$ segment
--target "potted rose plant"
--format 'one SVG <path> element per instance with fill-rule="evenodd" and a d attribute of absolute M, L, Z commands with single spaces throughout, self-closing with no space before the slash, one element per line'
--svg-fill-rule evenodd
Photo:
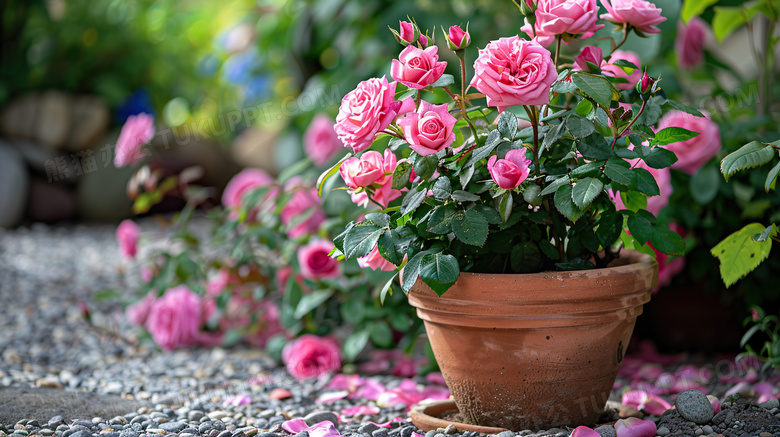
<path fill-rule="evenodd" d="M 333 256 L 350 259 L 376 252 L 396 267 L 400 285 L 423 320 L 437 360 L 461 413 L 472 423 L 514 429 L 593 423 L 602 411 L 636 320 L 656 283 L 657 268 L 651 246 L 664 254 L 684 255 L 685 246 L 681 237 L 647 210 L 648 199 L 660 194 L 652 171 L 673 165 L 677 156 L 663 146 L 695 137 L 698 133 L 677 127 L 652 129 L 664 111 L 679 110 L 702 118 L 697 110 L 662 97 L 658 81 L 615 53 L 631 31 L 640 36 L 659 31 L 653 26 L 664 20 L 659 9 L 644 0 L 604 2 L 608 13 L 600 17 L 618 25 L 624 37 L 607 51 L 589 45 L 570 63 L 561 54 L 561 42 L 589 38 L 600 26 L 596 1 L 581 0 L 559 7 L 552 2 L 521 3 L 529 39 L 514 36 L 490 42 L 480 51 L 470 74 L 465 55 L 472 36 L 455 25 L 445 35 L 447 45 L 460 60 L 460 82 L 446 73 L 433 38 L 416 28 L 397 40 L 406 47 L 392 63 L 392 82 L 385 77 L 365 80 L 343 98 L 335 126 L 339 139 L 354 152 L 322 174 L 318 183 L 321 194 L 329 178 L 339 172 L 354 202 L 373 207 L 362 220 L 351 222 L 334 241 Z M 382 296 L 392 293 L 394 277 L 383 287 Z M 553 54 L 541 44 L 554 44 Z"/>

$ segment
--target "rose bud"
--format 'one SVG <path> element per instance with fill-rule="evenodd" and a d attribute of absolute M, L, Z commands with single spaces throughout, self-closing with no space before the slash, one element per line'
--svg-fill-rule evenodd
<path fill-rule="evenodd" d="M 420 31 L 418 27 L 413 23 L 406 21 L 399 21 L 400 31 L 390 28 L 390 29 L 397 41 L 399 43 L 404 46 L 407 46 L 416 42 L 420 36 Z"/>
<path fill-rule="evenodd" d="M 593 46 L 588 46 L 583 48 L 580 54 L 574 58 L 577 67 L 583 71 L 596 73 L 600 72 L 600 66 L 603 61 L 603 54 L 600 48 Z"/>
<path fill-rule="evenodd" d="M 652 86 L 655 82 L 645 71 L 643 76 L 637 85 L 636 90 L 641 94 L 645 94 L 652 91 Z"/>
<path fill-rule="evenodd" d="M 465 32 L 460 26 L 451 26 L 448 33 L 445 34 L 445 38 L 447 42 L 449 48 L 454 51 L 462 50 L 469 46 L 471 42 L 470 34 L 467 29 Z"/>

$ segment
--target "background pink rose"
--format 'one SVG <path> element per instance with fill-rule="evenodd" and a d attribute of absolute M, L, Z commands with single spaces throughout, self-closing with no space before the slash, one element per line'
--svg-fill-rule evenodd
<path fill-rule="evenodd" d="M 321 240 L 313 240 L 306 245 L 299 248 L 297 254 L 298 261 L 301 269 L 301 273 L 305 278 L 313 280 L 338 277 L 341 271 L 339 261 L 329 256 L 330 251 L 335 247 L 331 241 Z"/>
<path fill-rule="evenodd" d="M 709 33 L 709 26 L 705 21 L 698 17 L 694 17 L 686 27 L 681 20 L 678 24 L 678 31 L 675 42 L 675 51 L 678 57 L 678 65 L 685 70 L 691 70 L 703 63 L 704 57 L 704 45 Z"/>
<path fill-rule="evenodd" d="M 602 72 L 606 75 L 618 78 L 624 78 L 628 82 L 616 83 L 615 87 L 622 90 L 629 90 L 633 89 L 642 77 L 641 64 L 640 57 L 635 53 L 630 51 L 616 50 L 611 55 L 609 62 L 605 61 L 602 62 L 601 67 Z M 638 67 L 629 74 L 621 67 L 613 64 L 618 60 L 625 60 L 632 63 Z"/>
<path fill-rule="evenodd" d="M 319 376 L 323 374 L 337 372 L 341 367 L 341 351 L 338 343 L 334 338 L 320 337 L 310 334 L 306 334 L 284 347 L 282 354 L 282 359 L 289 373 L 299 380 L 303 380 Z"/>
<path fill-rule="evenodd" d="M 296 188 L 292 197 L 282 209 L 280 215 L 282 222 L 285 226 L 291 226 L 287 233 L 290 238 L 298 238 L 305 235 L 315 233 L 319 227 L 326 219 L 325 211 L 322 208 L 320 199 L 316 188 Z M 307 217 L 302 220 L 298 222 L 302 217 Z"/>
<path fill-rule="evenodd" d="M 395 102 L 395 96 L 396 82 L 388 83 L 386 77 L 374 78 L 361 82 L 356 89 L 348 93 L 342 100 L 334 128 L 338 137 L 346 147 L 351 147 L 354 153 L 358 153 L 370 147 L 376 135 L 387 127 L 397 115 L 401 102 Z"/>
<path fill-rule="evenodd" d="M 533 28 L 526 17 L 525 24 L 521 29 L 531 38 L 535 38 L 542 46 L 547 46 L 554 42 L 556 36 L 565 34 L 576 35 L 581 35 L 585 38 L 592 36 L 594 32 L 605 26 L 597 24 L 599 7 L 596 0 L 538 0 L 535 13 L 536 20 Z"/>
<path fill-rule="evenodd" d="M 503 159 L 499 159 L 496 155 L 491 156 L 488 161 L 487 166 L 492 178 L 500 188 L 510 190 L 519 186 L 529 175 L 532 161 L 526 158 L 526 148 L 510 150 Z"/>
<path fill-rule="evenodd" d="M 666 18 L 661 16 L 661 9 L 656 7 L 653 3 L 645 0 L 601 0 L 602 5 L 606 8 L 608 14 L 602 14 L 600 18 L 613 23 L 618 24 L 626 23 L 636 28 L 639 32 L 646 33 L 658 33 L 661 31 L 654 26 L 666 20 Z"/>
<path fill-rule="evenodd" d="M 330 117 L 325 114 L 321 113 L 316 115 L 308 127 L 303 137 L 303 143 L 306 154 L 317 166 L 324 166 L 343 146 L 334 129 L 333 122 Z"/>
<path fill-rule="evenodd" d="M 457 137 L 453 131 L 457 119 L 448 113 L 447 104 L 435 105 L 421 100 L 418 110 L 407 114 L 397 122 L 404 134 L 405 139 L 409 144 L 412 150 L 423 156 L 437 153 L 454 142 Z"/>
<path fill-rule="evenodd" d="M 236 218 L 241 207 L 243 196 L 247 193 L 256 188 L 274 185 L 276 180 L 263 170 L 254 168 L 247 168 L 235 175 L 227 184 L 223 192 L 221 201 L 223 206 L 231 211 L 231 217 Z M 272 190 L 266 196 L 266 200 L 275 196 L 277 190 Z M 252 220 L 259 210 L 260 206 L 250 214 Z"/>
<path fill-rule="evenodd" d="M 115 152 L 114 165 L 118 167 L 129 165 L 141 160 L 146 155 L 141 150 L 142 146 L 150 141 L 154 136 L 155 131 L 154 124 L 154 118 L 151 114 L 141 113 L 129 117 L 121 129 L 117 143 Z"/>
<path fill-rule="evenodd" d="M 391 75 L 394 79 L 410 88 L 417 89 L 422 89 L 436 82 L 442 75 L 446 67 L 447 63 L 438 61 L 438 47 L 434 46 L 422 49 L 409 45 L 400 54 L 398 59 L 393 59 L 391 66 Z"/>
<path fill-rule="evenodd" d="M 357 261 L 361 268 L 369 268 L 373 270 L 390 271 L 394 271 L 396 268 L 396 266 L 385 259 L 380 255 L 377 245 L 370 253 L 365 256 L 357 258 Z"/>
<path fill-rule="evenodd" d="M 163 296 L 155 301 L 150 309 L 146 325 L 155 342 L 164 350 L 172 350 L 176 348 L 193 346 L 197 342 L 199 328 L 202 323 L 202 311 L 200 297 L 183 285 L 167 290 Z"/>
<path fill-rule="evenodd" d="M 139 326 L 144 326 L 148 317 L 150 311 L 157 297 L 157 293 L 152 289 L 142 300 L 128 306 L 125 310 L 125 314 L 128 320 L 132 325 Z"/>
<path fill-rule="evenodd" d="M 124 219 L 118 226 L 116 230 L 116 238 L 119 245 L 120 253 L 126 258 L 134 258 L 137 253 L 137 246 L 140 235 L 140 229 L 136 224 L 136 223 L 129 219 Z"/>
<path fill-rule="evenodd" d="M 681 127 L 700 134 L 688 140 L 670 144 L 663 147 L 674 152 L 679 160 L 672 167 L 689 174 L 693 174 L 717 154 L 721 148 L 721 140 L 718 125 L 709 119 L 709 114 L 703 112 L 706 117 L 699 117 L 680 111 L 675 110 L 669 112 L 662 117 L 658 125 L 658 130 L 670 127 Z"/>
<path fill-rule="evenodd" d="M 549 51 L 536 42 L 524 40 L 517 36 L 491 41 L 485 48 L 479 51 L 479 55 L 474 64 L 475 75 L 470 85 L 486 95 L 488 106 L 496 106 L 501 112 L 509 107 L 519 105 L 539 105 L 549 103 L 549 93 L 551 85 L 558 77 Z"/>

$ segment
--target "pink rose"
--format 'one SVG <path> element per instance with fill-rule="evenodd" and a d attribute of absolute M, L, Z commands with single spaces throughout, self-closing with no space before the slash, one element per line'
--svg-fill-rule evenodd
<path fill-rule="evenodd" d="M 154 117 L 149 114 L 142 113 L 136 115 L 130 116 L 121 130 L 117 143 L 115 153 L 114 163 L 116 167 L 121 167 L 133 164 L 141 160 L 146 154 L 141 152 L 142 146 L 147 143 L 153 138 L 155 133 L 154 122 Z"/>
<path fill-rule="evenodd" d="M 137 253 L 137 246 L 140 235 L 140 229 L 136 224 L 136 223 L 129 219 L 124 219 L 119 225 L 116 230 L 116 238 L 119 245 L 120 253 L 126 258 L 133 259 Z"/>
<path fill-rule="evenodd" d="M 678 58 L 678 63 L 681 68 L 687 70 L 691 70 L 703 63 L 704 57 L 704 45 L 709 33 L 709 26 L 705 21 L 698 17 L 694 17 L 686 27 L 681 20 L 678 25 L 678 31 L 675 43 L 675 48 Z"/>
<path fill-rule="evenodd" d="M 358 153 L 370 147 L 375 138 L 376 134 L 382 131 L 391 123 L 398 113 L 401 103 L 394 100 L 395 96 L 396 82 L 388 83 L 386 77 L 369 79 L 358 84 L 357 88 L 346 95 L 342 100 L 334 129 L 338 137 L 346 147 L 351 147 L 354 153 Z"/>
<path fill-rule="evenodd" d="M 280 215 L 282 222 L 285 226 L 291 226 L 287 233 L 290 238 L 298 238 L 305 235 L 315 233 L 321 224 L 326 220 L 326 216 L 321 204 L 316 188 L 297 188 L 292 197 L 282 209 Z M 301 217 L 306 217 L 302 221 Z"/>
<path fill-rule="evenodd" d="M 288 282 L 292 275 L 293 271 L 291 266 L 287 266 L 282 268 L 277 271 L 275 279 L 277 284 L 283 294 Z"/>
<path fill-rule="evenodd" d="M 511 106 L 522 105 L 539 105 L 549 103 L 549 93 L 551 85 L 558 77 L 549 51 L 536 42 L 523 40 L 517 36 L 491 41 L 484 49 L 480 50 L 474 65 L 475 75 L 470 85 L 487 96 L 488 106 L 496 106 L 500 112 Z"/>
<path fill-rule="evenodd" d="M 304 134 L 303 141 L 305 151 L 307 156 L 318 166 L 324 166 L 343 146 L 335 132 L 332 120 L 325 114 L 321 113 L 316 115 Z"/>
<path fill-rule="evenodd" d="M 247 168 L 238 173 L 229 181 L 224 190 L 221 201 L 223 206 L 230 211 L 231 218 L 237 218 L 241 207 L 244 195 L 256 188 L 275 185 L 275 180 L 263 170 L 252 168 Z M 264 197 L 267 200 L 275 196 L 277 190 L 273 189 Z M 260 210 L 261 206 L 252 210 L 251 216 L 252 220 Z"/>
<path fill-rule="evenodd" d="M 306 245 L 299 248 L 297 255 L 298 261 L 301 269 L 301 273 L 306 279 L 315 280 L 325 278 L 334 278 L 340 276 L 340 264 L 338 260 L 330 257 L 329 254 L 335 246 L 331 241 L 321 240 L 313 240 Z"/>
<path fill-rule="evenodd" d="M 610 57 L 610 62 L 602 61 L 601 66 L 601 70 L 605 75 L 617 78 L 622 78 L 627 80 L 627 82 L 619 83 L 614 84 L 616 88 L 623 90 L 632 90 L 642 77 L 641 66 L 641 62 L 637 54 L 629 51 L 615 50 Z M 632 63 L 638 67 L 629 74 L 621 67 L 613 64 L 618 60 L 624 60 Z"/>
<path fill-rule="evenodd" d="M 419 30 L 417 30 L 416 26 L 410 22 L 404 21 L 399 21 L 400 32 L 400 36 L 402 40 L 408 44 L 414 44 L 417 40 L 418 35 L 419 37 Z"/>
<path fill-rule="evenodd" d="M 144 326 L 148 317 L 150 311 L 156 299 L 156 293 L 153 289 L 142 300 L 128 306 L 125 310 L 125 314 L 128 320 L 132 325 L 139 326 Z"/>
<path fill-rule="evenodd" d="M 678 275 L 684 269 L 686 262 L 684 257 L 671 257 L 653 248 L 656 255 L 656 260 L 658 264 L 658 281 L 657 285 L 652 291 L 652 293 L 656 293 L 660 289 L 669 285 L 674 277 Z M 670 223 L 670 229 L 672 230 L 684 238 L 688 232 L 679 225 L 675 223 Z"/>
<path fill-rule="evenodd" d="M 718 125 L 709 119 L 709 114 L 702 110 L 705 117 L 698 117 L 681 111 L 673 110 L 664 115 L 659 121 L 658 130 L 670 127 L 680 127 L 700 134 L 688 140 L 669 144 L 663 147 L 674 152 L 679 160 L 671 167 L 692 175 L 712 158 L 717 155 L 721 148 L 721 140 Z"/>
<path fill-rule="evenodd" d="M 335 339 L 326 337 L 320 337 L 310 334 L 306 334 L 285 346 L 282 353 L 282 359 L 289 373 L 297 379 L 302 380 L 317 377 L 324 374 L 337 372 L 341 367 L 341 353 L 339 345 Z"/>
<path fill-rule="evenodd" d="M 469 46 L 471 42 L 471 38 L 469 33 L 465 31 L 459 26 L 451 26 L 446 37 L 448 44 L 449 48 L 454 51 L 459 50 L 465 49 Z"/>
<path fill-rule="evenodd" d="M 223 267 L 216 274 L 209 277 L 207 281 L 206 288 L 206 295 L 215 297 L 222 293 L 228 287 L 230 280 L 230 273 L 228 269 Z"/>
<path fill-rule="evenodd" d="M 606 8 L 608 14 L 602 14 L 600 18 L 616 24 L 621 24 L 625 23 L 636 28 L 636 30 L 642 33 L 658 33 L 661 31 L 654 26 L 666 20 L 666 18 L 661 16 L 661 9 L 656 7 L 653 3 L 645 0 L 601 0 L 602 5 Z"/>
<path fill-rule="evenodd" d="M 400 54 L 398 59 L 392 59 L 391 74 L 394 79 L 410 88 L 417 89 L 422 89 L 436 82 L 443 74 L 447 64 L 446 62 L 439 62 L 438 51 L 438 47 L 434 46 L 423 49 L 410 45 L 405 48 Z"/>
<path fill-rule="evenodd" d="M 344 161 L 340 169 L 340 173 L 348 187 L 353 200 L 357 205 L 366 206 L 369 200 L 369 191 L 372 190 L 371 199 L 386 207 L 389 202 L 401 196 L 401 192 L 392 188 L 392 175 L 397 165 L 397 158 L 390 149 L 386 149 L 383 155 L 376 151 L 365 152 L 360 158 L 350 158 Z"/>
<path fill-rule="evenodd" d="M 181 347 L 189 347 L 196 343 L 200 326 L 202 322 L 202 311 L 200 298 L 187 287 L 183 285 L 167 290 L 163 296 L 154 302 L 149 313 L 146 326 L 155 342 L 164 350 L 171 350 Z"/>
<path fill-rule="evenodd" d="M 600 48 L 593 46 L 585 46 L 580 54 L 574 58 L 576 64 L 575 69 L 587 72 L 598 72 L 603 61 L 603 54 Z M 595 67 L 595 71 L 588 63 Z"/>
<path fill-rule="evenodd" d="M 457 137 L 453 131 L 457 119 L 448 113 L 447 104 L 435 105 L 422 100 L 416 112 L 411 112 L 397 122 L 403 131 L 405 140 L 409 143 L 412 150 L 423 156 L 437 153 L 454 142 Z"/>
<path fill-rule="evenodd" d="M 556 36 L 565 34 L 572 35 L 581 35 L 585 38 L 592 36 L 595 32 L 605 26 L 597 24 L 599 7 L 595 0 L 538 0 L 535 13 L 536 20 L 533 28 L 526 17 L 525 24 L 521 29 L 531 38 L 535 38 L 542 46 L 547 46 L 554 42 Z"/>
<path fill-rule="evenodd" d="M 385 259 L 380 255 L 377 245 L 368 255 L 361 257 L 357 258 L 357 262 L 361 268 L 369 268 L 373 270 L 390 271 L 394 271 L 396 268 L 396 266 Z"/>
<path fill-rule="evenodd" d="M 510 150 L 503 159 L 499 159 L 496 155 L 491 156 L 487 164 L 488 169 L 494 182 L 502 189 L 510 190 L 518 187 L 529 176 L 532 161 L 526 158 L 526 148 Z"/>

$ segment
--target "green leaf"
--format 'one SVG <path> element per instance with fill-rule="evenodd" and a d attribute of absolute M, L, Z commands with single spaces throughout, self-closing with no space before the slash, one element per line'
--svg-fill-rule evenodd
<path fill-rule="evenodd" d="M 300 319 L 310 312 L 324 303 L 334 294 L 335 290 L 333 289 L 325 289 L 321 290 L 316 290 L 302 296 L 295 310 L 294 316 L 296 319 Z"/>
<path fill-rule="evenodd" d="M 757 242 L 753 240 L 753 235 L 764 231 L 765 227 L 759 223 L 752 223 L 732 234 L 722 241 L 711 250 L 711 254 L 720 260 L 720 273 L 725 285 L 729 287 L 752 271 L 768 257 L 772 244 L 771 240 Z"/>
<path fill-rule="evenodd" d="M 597 238 L 600 244 L 604 247 L 611 246 L 620 236 L 623 225 L 623 215 L 612 211 L 611 213 L 603 213 L 599 221 L 598 226 L 595 232 Z"/>
<path fill-rule="evenodd" d="M 676 155 L 671 151 L 662 147 L 636 147 L 635 149 L 650 168 L 661 169 L 669 167 L 678 161 Z"/>
<path fill-rule="evenodd" d="M 452 221 L 457 212 L 454 207 L 448 205 L 435 208 L 432 213 L 427 222 L 427 231 L 432 233 L 441 235 L 450 233 Z"/>
<path fill-rule="evenodd" d="M 513 197 L 511 192 L 507 190 L 501 197 L 498 207 L 498 211 L 501 218 L 504 223 L 507 223 L 511 214 L 513 207 Z"/>
<path fill-rule="evenodd" d="M 365 221 L 369 222 L 379 227 L 389 227 L 390 223 L 390 218 L 388 214 L 382 213 L 369 213 L 365 215 Z"/>
<path fill-rule="evenodd" d="M 344 254 L 348 259 L 367 255 L 372 251 L 383 231 L 381 228 L 371 224 L 360 224 L 351 228 L 347 233 L 344 240 Z"/>
<path fill-rule="evenodd" d="M 341 159 L 327 170 L 320 175 L 317 181 L 316 185 L 318 192 L 318 196 L 322 197 L 322 193 L 324 182 L 338 172 L 342 163 L 353 155 L 349 153 Z"/>
<path fill-rule="evenodd" d="M 550 259 L 554 261 L 559 260 L 560 256 L 559 252 L 551 242 L 543 239 L 539 241 L 539 247 L 544 255 Z"/>
<path fill-rule="evenodd" d="M 341 316 L 346 322 L 354 325 L 360 323 L 363 319 L 365 314 L 364 301 L 353 299 L 347 299 L 340 304 L 339 309 Z"/>
<path fill-rule="evenodd" d="M 346 338 L 343 346 L 344 356 L 347 362 L 354 361 L 360 353 L 364 349 L 368 342 L 370 333 L 368 329 L 363 328 L 361 330 L 354 332 Z"/>
<path fill-rule="evenodd" d="M 587 260 L 580 258 L 576 258 L 568 262 L 558 263 L 555 264 L 558 269 L 564 271 L 590 270 L 596 268 L 593 264 Z"/>
<path fill-rule="evenodd" d="M 746 9 L 741 7 L 714 7 L 715 13 L 712 22 L 713 31 L 718 41 L 721 42 L 739 27 L 750 21 L 755 13 L 755 10 Z"/>
<path fill-rule="evenodd" d="M 480 204 L 475 205 L 472 209 L 476 210 L 484 216 L 489 224 L 494 224 L 494 225 L 502 223 L 503 221 L 500 215 L 496 209 L 492 207 L 485 204 Z"/>
<path fill-rule="evenodd" d="M 726 156 L 721 162 L 720 168 L 722 173 L 727 181 L 734 174 L 739 171 L 760 166 L 771 161 L 775 154 L 774 148 L 770 145 L 756 141 L 753 141 L 746 145 Z"/>
<path fill-rule="evenodd" d="M 609 108 L 613 99 L 617 100 L 619 95 L 610 82 L 603 77 L 580 72 L 572 75 L 572 82 L 587 96 L 603 107 Z"/>
<path fill-rule="evenodd" d="M 496 130 L 492 130 L 487 138 L 485 145 L 477 148 L 472 151 L 472 155 L 464 165 L 463 168 L 471 167 L 479 161 L 488 157 L 501 142 L 501 134 Z"/>
<path fill-rule="evenodd" d="M 556 208 L 560 213 L 574 223 L 582 216 L 583 212 L 574 203 L 572 199 L 572 193 L 573 189 L 571 185 L 563 185 L 555 192 L 554 199 L 554 203 Z"/>
<path fill-rule="evenodd" d="M 615 155 L 613 151 L 602 136 L 597 133 L 594 133 L 577 141 L 577 148 L 583 156 L 588 159 L 603 160 L 609 159 Z"/>
<path fill-rule="evenodd" d="M 393 336 L 391 328 L 387 324 L 383 322 L 375 322 L 370 324 L 370 338 L 373 343 L 377 346 L 383 348 L 390 348 L 393 344 Z"/>
<path fill-rule="evenodd" d="M 652 142 L 659 145 L 665 145 L 688 140 L 699 135 L 699 133 L 678 127 L 668 127 L 656 132 Z"/>
<path fill-rule="evenodd" d="M 565 175 L 565 176 L 558 178 L 548 185 L 542 190 L 541 195 L 544 196 L 551 194 L 557 191 L 559 187 L 565 184 L 569 184 L 571 181 L 569 175 Z"/>
<path fill-rule="evenodd" d="M 514 272 L 523 273 L 532 272 L 537 268 L 540 261 L 540 251 L 536 244 L 529 241 L 526 241 L 514 246 L 510 254 L 510 264 Z"/>
<path fill-rule="evenodd" d="M 436 154 L 430 154 L 422 157 L 418 157 L 414 164 L 414 170 L 418 177 L 426 181 L 430 179 L 436 170 L 439 161 Z"/>
<path fill-rule="evenodd" d="M 604 169 L 604 174 L 610 179 L 618 184 L 630 187 L 634 178 L 630 168 L 630 164 L 624 160 L 619 158 L 609 158 Z"/>
<path fill-rule="evenodd" d="M 541 150 L 543 151 L 548 149 L 551 147 L 560 139 L 564 132 L 565 123 L 561 122 L 561 123 L 553 126 L 545 135 L 542 144 Z"/>
<path fill-rule="evenodd" d="M 518 121 L 516 115 L 508 111 L 505 111 L 500 114 L 497 126 L 497 129 L 503 137 L 511 141 L 513 140 L 516 134 L 518 126 Z"/>
<path fill-rule="evenodd" d="M 583 117 L 586 117 L 591 114 L 594 108 L 593 104 L 587 99 L 582 99 L 577 105 L 575 109 L 576 113 Z M 568 117 L 571 118 L 573 117 Z"/>
<path fill-rule="evenodd" d="M 433 186 L 432 191 L 435 199 L 441 201 L 446 200 L 450 196 L 452 189 L 450 180 L 446 177 L 441 177 L 437 178 Z"/>
<path fill-rule="evenodd" d="M 454 190 L 451 195 L 452 199 L 458 202 L 474 202 L 479 200 L 481 196 L 462 190 Z"/>
<path fill-rule="evenodd" d="M 410 176 L 411 176 L 412 164 L 407 161 L 403 161 L 398 163 L 393 173 L 392 186 L 393 189 L 399 190 L 406 186 L 409 182 Z"/>
<path fill-rule="evenodd" d="M 537 184 L 532 184 L 526 188 L 523 192 L 523 199 L 528 203 L 535 206 L 541 205 L 543 201 L 541 194 L 541 189 Z"/>
<path fill-rule="evenodd" d="M 473 209 L 458 212 L 452 219 L 452 229 L 458 239 L 467 244 L 477 246 L 483 246 L 487 238 L 489 232 L 489 228 L 487 220 L 484 215 Z"/>
<path fill-rule="evenodd" d="M 595 127 L 593 123 L 585 118 L 571 116 L 566 119 L 566 124 L 569 131 L 575 139 L 580 139 L 585 137 L 595 132 Z"/>
<path fill-rule="evenodd" d="M 632 170 L 632 174 L 635 180 L 635 186 L 638 191 L 649 197 L 660 195 L 660 190 L 654 176 L 648 170 L 641 168 L 636 168 Z"/>
<path fill-rule="evenodd" d="M 115 300 L 119 299 L 122 295 L 118 290 L 112 289 L 105 289 L 97 292 L 93 295 L 93 300 L 96 302 L 103 302 L 108 301 Z"/>
<path fill-rule="evenodd" d="M 675 109 L 699 117 L 705 117 L 700 111 L 695 108 L 689 106 L 673 100 L 669 100 L 661 106 L 666 110 Z"/>
<path fill-rule="evenodd" d="M 691 195 L 696 202 L 702 205 L 708 204 L 714 199 L 718 192 L 721 178 L 717 168 L 711 164 L 698 170 L 690 179 L 689 185 Z"/>
<path fill-rule="evenodd" d="M 417 186 L 405 195 L 402 201 L 401 210 L 401 215 L 405 215 L 413 211 L 422 204 L 426 197 L 427 193 L 427 189 Z"/>
<path fill-rule="evenodd" d="M 587 208 L 597 196 L 601 194 L 603 190 L 603 184 L 600 180 L 591 177 L 587 177 L 575 183 L 575 184 L 572 190 L 572 199 L 574 203 L 578 208 L 583 209 Z"/>
<path fill-rule="evenodd" d="M 639 192 L 629 191 L 620 191 L 620 195 L 626 209 L 630 211 L 636 212 L 643 209 L 647 208 L 647 197 Z"/>
<path fill-rule="evenodd" d="M 395 273 L 385 284 L 381 290 L 380 293 L 380 303 L 383 304 L 385 300 L 388 293 L 392 294 L 392 287 L 393 283 L 398 275 L 398 273 Z"/>
<path fill-rule="evenodd" d="M 440 296 L 444 294 L 456 281 L 460 272 L 457 259 L 453 255 L 439 253 L 433 254 L 426 254 L 422 259 L 420 266 L 420 276 L 427 285 Z"/>
<path fill-rule="evenodd" d="M 404 254 L 399 252 L 393 240 L 393 233 L 389 230 L 385 230 L 378 239 L 378 251 L 383 258 L 395 265 L 400 265 L 403 261 Z"/>
<path fill-rule="evenodd" d="M 681 14 L 681 18 L 687 26 L 691 19 L 698 16 L 702 14 L 706 8 L 718 2 L 718 0 L 684 0 L 682 9 Z"/>
<path fill-rule="evenodd" d="M 422 259 L 426 254 L 426 252 L 420 252 L 413 256 L 409 260 L 402 270 L 402 289 L 407 293 L 409 292 L 416 282 L 420 274 L 420 267 Z"/>
<path fill-rule="evenodd" d="M 450 74 L 443 74 L 438 80 L 431 85 L 431 87 L 435 88 L 440 87 L 445 87 L 454 84 L 455 80 L 454 81 L 454 76 Z"/>
<path fill-rule="evenodd" d="M 472 165 L 467 167 L 462 168 L 458 175 L 461 186 L 466 187 L 472 178 L 475 171 L 475 167 L 476 166 Z"/>
<path fill-rule="evenodd" d="M 629 75 L 633 73 L 633 71 L 639 69 L 639 67 L 631 62 L 626 60 L 620 59 L 617 60 L 610 63 L 613 63 L 612 64 L 620 67 Z"/>
<path fill-rule="evenodd" d="M 769 171 L 765 184 L 765 188 L 766 192 L 768 192 L 773 189 L 774 189 L 777 177 L 780 172 L 780 161 Z"/>

